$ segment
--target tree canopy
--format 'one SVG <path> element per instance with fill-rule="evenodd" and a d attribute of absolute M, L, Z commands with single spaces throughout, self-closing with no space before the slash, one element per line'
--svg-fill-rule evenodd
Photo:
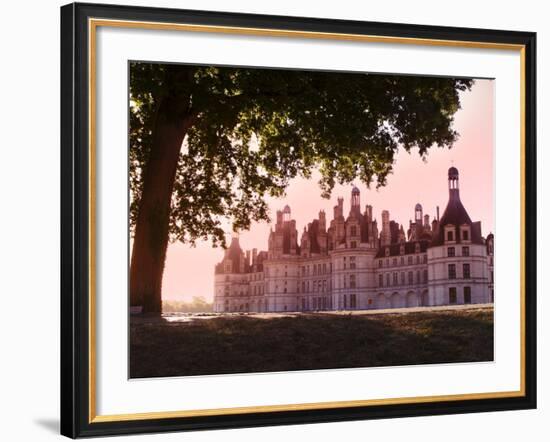
<path fill-rule="evenodd" d="M 367 185 L 383 186 L 392 170 L 394 157 L 399 147 L 409 151 L 416 149 L 422 158 L 432 146 L 451 147 L 458 135 L 452 128 L 453 116 L 460 107 L 459 92 L 472 88 L 473 80 L 466 79 L 356 73 L 161 64 L 135 62 L 130 65 L 130 182 L 132 197 L 130 210 L 131 226 L 134 231 L 138 218 L 145 174 L 152 148 L 156 121 L 161 103 L 169 103 L 169 116 L 175 120 L 188 118 L 173 184 L 169 212 L 169 239 L 192 243 L 199 239 L 210 239 L 214 245 L 225 245 L 224 221 L 230 220 L 235 230 L 247 229 L 253 221 L 270 220 L 265 196 L 282 196 L 291 179 L 298 176 L 309 177 L 315 169 L 320 173 L 320 192 L 327 198 L 336 183 L 344 184 L 359 179 Z"/>

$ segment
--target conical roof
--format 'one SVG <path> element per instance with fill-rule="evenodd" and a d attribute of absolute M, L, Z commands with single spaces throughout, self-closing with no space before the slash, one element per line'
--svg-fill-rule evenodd
<path fill-rule="evenodd" d="M 451 195 L 446 208 L 440 220 L 440 225 L 444 226 L 450 224 L 458 225 L 467 224 L 471 224 L 472 222 L 467 212 L 458 196 Z"/>

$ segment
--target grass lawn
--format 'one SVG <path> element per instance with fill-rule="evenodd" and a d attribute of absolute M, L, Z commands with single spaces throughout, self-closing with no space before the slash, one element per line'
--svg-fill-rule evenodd
<path fill-rule="evenodd" d="M 170 322 L 164 319 L 131 318 L 130 333 L 130 376 L 134 378 L 299 370 L 483 361 L 493 361 L 493 308 L 478 309 L 473 308 L 465 310 L 451 310 L 368 315 L 354 314 L 304 314 L 287 317 L 271 317 L 267 319 L 244 315 L 218 316 L 194 319 L 188 322 Z"/>

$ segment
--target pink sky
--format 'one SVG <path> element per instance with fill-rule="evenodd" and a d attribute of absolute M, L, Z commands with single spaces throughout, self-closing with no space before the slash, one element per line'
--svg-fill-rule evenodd
<path fill-rule="evenodd" d="M 462 109 L 455 115 L 454 127 L 461 136 L 452 149 L 431 148 L 426 162 L 422 161 L 416 152 L 408 153 L 401 149 L 396 156 L 393 175 L 389 176 L 386 187 L 378 189 L 368 189 L 357 180 L 356 184 L 361 191 L 361 206 L 373 205 L 373 213 L 381 226 L 381 210 L 389 210 L 390 218 L 403 225 L 406 231 L 409 221 L 413 217 L 415 203 L 422 203 L 424 214 L 430 214 L 430 221 L 435 215 L 438 204 L 442 215 L 448 199 L 447 180 L 447 170 L 452 164 L 459 169 L 461 199 L 473 221 L 481 221 L 484 237 L 494 229 L 493 179 L 494 105 L 493 80 L 476 80 L 472 90 L 461 94 Z M 169 244 L 163 282 L 163 299 L 178 300 L 189 300 L 194 296 L 202 296 L 209 301 L 213 299 L 214 265 L 223 258 L 223 248 L 213 248 L 209 242 L 200 242 L 193 248 L 181 243 Z M 351 186 L 336 186 L 329 201 L 321 198 L 316 176 L 309 180 L 298 178 L 292 181 L 284 197 L 279 199 L 268 199 L 273 219 L 276 211 L 289 203 L 300 235 L 305 225 L 317 216 L 320 209 L 325 209 L 328 223 L 331 219 L 337 196 L 344 196 L 344 213 L 348 212 Z M 266 251 L 270 224 L 266 223 L 254 223 L 249 231 L 240 233 L 241 247 L 245 250 L 255 248 Z"/>

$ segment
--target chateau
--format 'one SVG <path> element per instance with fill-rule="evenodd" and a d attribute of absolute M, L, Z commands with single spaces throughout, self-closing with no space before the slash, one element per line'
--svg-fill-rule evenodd
<path fill-rule="evenodd" d="M 452 166 L 448 171 L 449 200 L 441 218 L 437 207 L 437 217 L 430 223 L 429 215 L 423 215 L 422 205 L 416 204 L 414 211 L 414 221 L 410 221 L 406 234 L 402 226 L 391 219 L 388 210 L 383 210 L 380 229 L 374 216 L 372 206 L 368 205 L 361 212 L 359 188 L 352 188 L 349 214 L 344 215 L 344 199 L 338 198 L 333 214 L 333 218 L 328 225 L 324 210 L 305 228 L 300 237 L 289 206 L 277 212 L 275 228 L 270 231 L 267 251 L 243 251 L 236 236 L 225 251 L 223 260 L 215 267 L 214 308 L 215 312 L 269 312 L 373 309 L 493 302 L 494 235 L 482 237 L 481 222 L 472 222 L 460 199 L 458 170 Z"/>

